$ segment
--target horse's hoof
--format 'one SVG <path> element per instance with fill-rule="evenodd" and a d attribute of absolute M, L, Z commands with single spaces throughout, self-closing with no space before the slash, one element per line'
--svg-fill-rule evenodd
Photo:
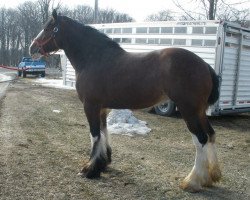
<path fill-rule="evenodd" d="M 180 184 L 180 188 L 184 190 L 185 191 L 189 192 L 194 193 L 200 192 L 202 189 L 201 185 L 200 184 L 196 184 L 189 182 L 184 179 L 182 183 Z"/>
<path fill-rule="evenodd" d="M 96 158 L 95 161 L 89 161 L 89 162 L 85 164 L 83 168 L 79 174 L 81 175 L 79 176 L 85 177 L 90 179 L 99 178 L 101 173 L 105 171 L 107 166 L 107 160 L 101 157 L 100 158 Z"/>
<path fill-rule="evenodd" d="M 89 170 L 86 174 L 85 172 L 85 177 L 89 179 L 95 179 L 100 178 L 100 176 L 101 172 L 96 170 Z"/>
<path fill-rule="evenodd" d="M 101 178 L 100 177 L 101 171 L 92 169 L 89 167 L 85 166 L 81 171 L 81 172 L 78 173 L 79 176 L 88 178 L 89 179 Z"/>

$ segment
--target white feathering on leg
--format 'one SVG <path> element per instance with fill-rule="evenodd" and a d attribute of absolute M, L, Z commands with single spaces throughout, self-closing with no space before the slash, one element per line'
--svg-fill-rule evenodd
<path fill-rule="evenodd" d="M 93 151 L 93 147 L 95 143 L 97 146 L 93 156 L 91 159 L 92 160 L 94 160 L 102 155 L 105 158 L 107 155 L 107 147 L 106 138 L 104 134 L 102 133 L 100 134 L 100 138 L 98 141 L 98 137 L 92 137 L 91 140 L 93 142 L 92 149 Z"/>

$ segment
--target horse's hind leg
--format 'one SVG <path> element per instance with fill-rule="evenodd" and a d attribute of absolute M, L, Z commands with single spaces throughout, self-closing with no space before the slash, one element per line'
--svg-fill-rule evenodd
<path fill-rule="evenodd" d="M 192 192 L 196 192 L 202 189 L 202 186 L 211 186 L 213 181 L 214 181 L 211 175 L 210 171 L 210 163 L 211 157 L 209 157 L 208 152 L 212 152 L 216 157 L 215 149 L 210 144 L 210 139 L 214 132 L 210 134 L 209 130 L 210 124 L 208 126 L 207 116 L 206 118 L 205 109 L 197 109 L 197 106 L 190 110 L 191 106 L 187 111 L 187 108 L 183 109 L 181 106 L 179 109 L 180 110 L 185 121 L 188 127 L 192 134 L 192 138 L 196 148 L 196 153 L 195 162 L 194 166 L 189 174 L 183 181 L 181 185 L 182 189 Z"/>
<path fill-rule="evenodd" d="M 108 162 L 107 149 L 107 141 L 105 137 L 105 134 L 101 133 L 100 129 L 101 125 L 101 107 L 97 105 L 95 105 L 85 102 L 84 107 L 85 113 L 87 117 L 89 123 L 91 135 L 91 142 L 92 146 L 90 158 L 89 162 L 84 166 L 80 174 L 83 175 L 84 173 L 87 178 L 95 178 L 100 177 L 100 173 L 105 170 Z"/>
<path fill-rule="evenodd" d="M 209 174 L 213 182 L 218 182 L 222 176 L 221 173 L 218 161 L 217 156 L 215 145 L 215 133 L 207 118 L 207 127 L 208 131 L 209 139 L 207 146 L 207 153 L 209 164 Z"/>

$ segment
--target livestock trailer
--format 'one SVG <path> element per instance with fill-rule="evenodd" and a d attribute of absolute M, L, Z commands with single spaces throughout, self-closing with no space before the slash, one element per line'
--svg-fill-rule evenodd
<path fill-rule="evenodd" d="M 100 31 L 108 35 L 113 40 L 117 42 L 128 52 L 147 52 L 164 48 L 174 47 L 185 48 L 195 53 L 203 59 L 214 68 L 216 72 L 220 77 L 220 94 L 219 99 L 214 105 L 210 106 L 207 112 L 208 115 L 219 115 L 223 114 L 249 112 L 250 110 L 250 29 L 241 27 L 239 24 L 222 21 L 175 21 L 153 22 L 131 23 L 123 23 L 101 24 L 91 25 Z M 61 57 L 64 85 L 75 86 L 75 73 L 73 68 L 64 54 Z M 163 105 L 158 105 L 155 107 L 159 114 L 163 114 L 170 115 L 175 109 L 174 102 L 171 101 Z"/>

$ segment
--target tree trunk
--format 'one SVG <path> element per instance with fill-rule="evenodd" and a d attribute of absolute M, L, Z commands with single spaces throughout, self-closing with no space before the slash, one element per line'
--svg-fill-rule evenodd
<path fill-rule="evenodd" d="M 215 1 L 217 0 L 209 0 L 209 20 L 214 20 L 215 18 Z"/>

